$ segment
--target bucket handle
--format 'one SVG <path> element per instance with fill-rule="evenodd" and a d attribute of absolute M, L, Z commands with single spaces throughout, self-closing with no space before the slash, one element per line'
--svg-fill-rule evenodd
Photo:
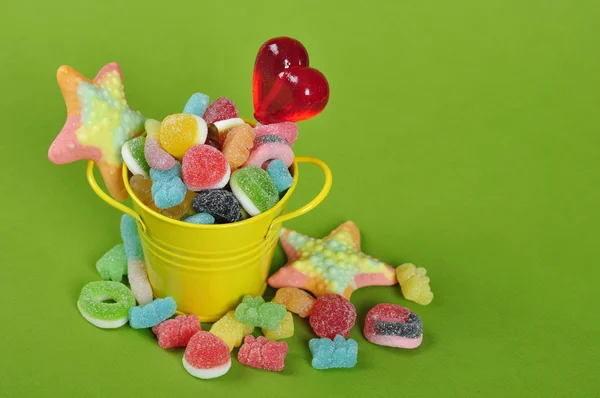
<path fill-rule="evenodd" d="M 111 206 L 130 216 L 134 218 L 141 227 L 144 232 L 146 232 L 146 227 L 143 221 L 139 215 L 132 209 L 128 207 L 114 199 L 102 190 L 98 184 L 95 178 L 93 170 L 94 168 L 94 161 L 89 161 L 87 166 L 86 173 L 88 182 L 91 187 L 96 194 L 104 201 Z"/>
<path fill-rule="evenodd" d="M 319 205 L 323 201 L 330 191 L 332 184 L 332 174 L 330 169 L 326 163 L 319 159 L 307 156 L 297 156 L 295 159 L 297 163 L 308 163 L 313 164 L 321 168 L 325 176 L 325 181 L 318 195 L 311 200 L 310 202 L 298 209 L 282 215 L 274 219 L 269 230 L 270 231 L 274 226 L 307 213 Z"/>

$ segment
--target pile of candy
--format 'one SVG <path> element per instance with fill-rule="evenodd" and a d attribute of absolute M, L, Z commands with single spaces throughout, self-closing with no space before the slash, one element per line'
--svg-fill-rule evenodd
<path fill-rule="evenodd" d="M 289 169 L 294 159 L 292 148 L 298 134 L 298 127 L 293 121 L 261 125 L 255 128 L 239 117 L 237 108 L 232 101 L 226 98 L 218 98 L 209 105 L 209 98 L 205 94 L 195 93 L 184 106 L 184 113 L 169 115 L 160 122 L 150 119 L 145 122 L 146 136 L 139 136 L 128 141 L 122 147 L 122 157 L 132 175 L 130 185 L 137 198 L 150 209 L 170 218 L 197 224 L 232 223 L 260 214 L 275 206 L 294 181 Z"/>

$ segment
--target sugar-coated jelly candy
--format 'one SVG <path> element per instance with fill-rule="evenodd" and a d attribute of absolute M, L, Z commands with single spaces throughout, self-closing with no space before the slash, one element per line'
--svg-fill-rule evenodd
<path fill-rule="evenodd" d="M 294 325 L 292 313 L 288 311 L 286 315 L 277 328 L 273 330 L 263 329 L 262 330 L 264 337 L 268 340 L 278 340 L 288 338 L 294 336 Z"/>
<path fill-rule="evenodd" d="M 267 172 L 258 167 L 251 166 L 247 166 L 237 170 L 232 174 L 230 183 L 232 192 L 243 207 L 251 216 L 255 216 L 270 209 L 278 203 L 279 199 L 279 194 L 273 181 Z"/>
<path fill-rule="evenodd" d="M 217 149 L 208 145 L 198 145 L 189 149 L 183 157 L 182 165 L 183 175 L 183 180 L 188 189 L 195 191 L 223 188 L 228 183 L 231 174 L 229 163 L 223 154 Z"/>
<path fill-rule="evenodd" d="M 212 124 L 216 128 L 218 132 L 220 137 L 224 137 L 227 133 L 227 132 L 235 127 L 243 125 L 247 123 L 242 119 L 237 117 L 235 118 L 228 119 L 217 121 Z"/>
<path fill-rule="evenodd" d="M 120 231 L 122 239 L 124 243 L 124 251 L 127 258 L 143 258 L 142 246 L 136 221 L 134 218 L 126 214 L 121 217 L 120 227 Z"/>
<path fill-rule="evenodd" d="M 285 37 L 279 37 L 268 41 L 260 48 L 256 59 L 253 76 L 253 100 L 256 120 L 264 124 L 286 121 L 299 121 L 308 119 L 320 113 L 325 107 L 329 98 L 329 85 L 324 75 L 319 71 L 308 66 L 308 55 L 305 48 L 296 40 Z"/>
<path fill-rule="evenodd" d="M 289 288 L 287 287 L 278 289 L 272 301 L 278 303 L 285 305 L 287 310 L 298 315 L 303 318 L 308 317 L 311 313 L 315 300 L 312 295 L 305 291 L 297 288 Z"/>
<path fill-rule="evenodd" d="M 279 159 L 275 159 L 269 163 L 266 169 L 267 172 L 273 181 L 280 195 L 285 193 L 290 187 L 293 183 L 294 179 L 283 161 Z"/>
<path fill-rule="evenodd" d="M 244 164 L 248 158 L 251 149 L 253 148 L 255 135 L 253 130 L 247 123 L 233 128 L 228 132 L 222 146 L 222 152 L 229 163 L 232 172 Z"/>
<path fill-rule="evenodd" d="M 234 103 L 228 98 L 220 97 L 210 104 L 206 110 L 203 116 L 204 120 L 208 123 L 214 123 L 223 120 L 230 119 L 238 117 L 238 111 Z"/>
<path fill-rule="evenodd" d="M 296 123 L 292 122 L 282 122 L 280 123 L 276 123 L 258 126 L 253 129 L 257 138 L 266 135 L 272 135 L 277 136 L 284 139 L 292 147 L 298 136 L 298 127 Z"/>
<path fill-rule="evenodd" d="M 139 258 L 129 258 L 127 263 L 128 269 L 128 279 L 131 290 L 136 300 L 139 305 L 145 305 L 152 302 L 153 296 L 152 288 L 149 282 L 145 264 L 143 259 Z"/>
<path fill-rule="evenodd" d="M 135 306 L 135 299 L 130 290 L 122 283 L 111 281 L 96 281 L 89 283 L 83 287 L 77 302 L 77 306 L 81 314 L 87 321 L 100 328 L 117 328 L 127 323 L 129 309 Z M 115 301 L 111 303 L 107 302 L 109 300 Z"/>
<path fill-rule="evenodd" d="M 317 336 L 332 339 L 337 335 L 347 338 L 356 320 L 356 311 L 354 305 L 342 296 L 338 294 L 327 294 L 316 299 L 309 318 L 310 324 Z"/>
<path fill-rule="evenodd" d="M 410 349 L 416 348 L 421 344 L 423 337 L 423 325 L 421 320 L 417 314 L 406 308 L 395 304 L 378 304 L 369 311 L 365 319 L 364 330 L 365 337 L 371 342 L 379 345 Z"/>
<path fill-rule="evenodd" d="M 161 299 L 157 299 L 145 305 L 133 307 L 129 311 L 129 322 L 131 326 L 136 329 L 145 328 L 150 328 L 158 324 L 171 317 L 175 313 L 177 306 L 173 298 L 168 297 Z"/>
<path fill-rule="evenodd" d="M 193 146 L 202 144 L 206 141 L 207 135 L 207 126 L 205 120 L 195 115 L 189 114 L 175 114 L 166 117 L 161 123 L 159 139 L 161 145 L 164 150 L 175 157 L 181 159 L 187 150 Z"/>
<path fill-rule="evenodd" d="M 215 219 L 211 214 L 207 213 L 196 213 L 198 214 L 191 215 L 183 219 L 182 221 L 189 223 L 196 224 L 213 224 L 215 223 Z"/>
<path fill-rule="evenodd" d="M 184 107 L 183 114 L 192 114 L 202 118 L 208 106 L 209 102 L 209 96 L 205 94 L 201 93 L 194 93 L 187 102 Z"/>
<path fill-rule="evenodd" d="M 96 268 L 102 279 L 115 281 L 120 283 L 124 275 L 127 275 L 127 256 L 126 256 L 124 244 L 118 244 L 105 253 L 96 263 Z"/>
<path fill-rule="evenodd" d="M 238 359 L 241 364 L 252 367 L 272 371 L 280 371 L 284 369 L 285 365 L 285 361 L 288 351 L 288 347 L 287 343 L 283 342 L 268 341 L 266 338 L 261 336 L 255 339 L 252 335 L 245 336 L 244 343 L 238 353 Z"/>
<path fill-rule="evenodd" d="M 232 310 L 228 312 L 220 319 L 212 325 L 210 332 L 224 341 L 228 345 L 230 352 L 235 347 L 241 346 L 240 345 L 245 336 L 252 333 L 254 329 L 254 326 L 248 325 L 237 321 L 235 317 L 235 311 Z"/>
<path fill-rule="evenodd" d="M 203 331 L 198 331 L 188 342 L 182 361 L 184 367 L 192 376 L 203 379 L 209 379 L 219 377 L 227 373 L 231 366 L 230 352 L 226 344 L 218 337 L 210 333 Z"/>
<path fill-rule="evenodd" d="M 268 330 L 276 330 L 285 317 L 287 313 L 285 306 L 280 304 L 271 302 L 265 303 L 264 299 L 260 296 L 254 297 L 247 295 L 237 307 L 235 311 L 235 317 L 238 321 L 252 326 L 259 327 Z"/>
<path fill-rule="evenodd" d="M 214 217 L 217 223 L 230 223 L 240 221 L 242 218 L 242 214 L 240 209 L 240 205 L 235 196 L 229 191 L 222 189 L 218 189 L 216 190 L 209 190 L 201 191 L 197 194 L 192 203 L 193 208 L 199 213 L 208 213 Z"/>
<path fill-rule="evenodd" d="M 346 340 L 340 335 L 336 335 L 333 340 L 328 338 L 312 339 L 309 342 L 309 348 L 313 356 L 312 363 L 313 368 L 317 369 L 344 368 L 351 368 L 355 366 L 357 362 L 358 348 L 357 342 L 353 339 Z"/>
<path fill-rule="evenodd" d="M 177 205 L 166 209 L 160 209 L 160 214 L 167 217 L 172 219 L 179 220 L 191 210 L 192 206 L 192 202 L 196 195 L 196 193 L 188 190 L 185 196 L 183 201 Z"/>
<path fill-rule="evenodd" d="M 174 165 L 176 161 L 174 158 L 161 147 L 157 137 L 147 137 L 144 149 L 144 153 L 148 164 L 151 168 L 158 170 L 167 170 L 171 169 Z"/>
<path fill-rule="evenodd" d="M 427 305 L 432 301 L 433 297 L 430 287 L 430 279 L 426 275 L 427 272 L 425 268 L 421 267 L 417 268 L 414 264 L 406 263 L 408 264 L 403 264 L 396 268 L 396 273 L 403 295 L 406 299 L 422 305 Z"/>
<path fill-rule="evenodd" d="M 149 179 L 141 175 L 133 175 L 130 179 L 129 183 L 134 194 L 137 199 L 142 203 L 153 211 L 160 212 L 160 209 L 157 208 L 152 198 L 152 181 Z"/>
<path fill-rule="evenodd" d="M 158 139 L 160 132 L 160 126 L 161 122 L 157 120 L 151 119 L 147 119 L 145 122 L 146 137 L 153 137 L 157 139 Z"/>
<path fill-rule="evenodd" d="M 179 315 L 172 319 L 165 320 L 159 324 L 152 327 L 152 332 L 157 336 L 158 340 L 159 346 L 164 349 L 176 347 L 186 347 L 192 336 L 201 330 L 200 319 L 194 314 L 187 316 Z"/>
<path fill-rule="evenodd" d="M 281 159 L 284 163 L 286 168 L 291 166 L 294 160 L 294 154 L 291 148 L 283 138 L 273 135 L 263 135 L 255 139 L 254 146 L 245 164 L 254 166 L 261 167 L 270 160 Z"/>
<path fill-rule="evenodd" d="M 123 160 L 132 174 L 141 174 L 147 177 L 150 169 L 145 156 L 146 137 L 140 136 L 127 141 L 122 147 L 121 152 Z"/>
<path fill-rule="evenodd" d="M 184 201 L 187 191 L 186 186 L 180 177 L 176 176 L 169 178 L 157 178 L 158 173 L 163 171 L 152 169 L 151 168 L 150 175 L 153 182 L 152 187 L 152 197 L 155 204 L 159 209 L 167 209 L 178 205 Z M 180 167 L 177 162 L 174 167 L 175 168 Z"/>

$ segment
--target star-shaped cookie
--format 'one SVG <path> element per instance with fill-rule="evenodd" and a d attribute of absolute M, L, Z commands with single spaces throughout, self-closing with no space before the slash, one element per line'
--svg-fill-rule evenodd
<path fill-rule="evenodd" d="M 61 66 L 57 73 L 57 79 L 67 107 L 67 119 L 64 126 L 50 147 L 48 157 L 53 163 L 64 164 L 84 159 L 92 160 L 97 163 L 105 183 L 111 195 L 118 200 L 126 199 L 127 195 L 121 176 L 120 169 L 122 164 L 121 149 L 124 143 L 143 132 L 145 118 L 138 112 L 130 109 L 125 98 L 122 73 L 117 63 L 110 63 L 102 68 L 92 81 L 69 66 Z"/>
<path fill-rule="evenodd" d="M 340 294 L 349 299 L 353 291 L 363 286 L 376 286 L 393 285 L 397 283 L 395 269 L 389 265 L 361 252 L 360 245 L 360 232 L 358 228 L 352 221 L 348 221 L 337 228 L 326 237 L 322 239 L 315 239 L 285 228 L 281 230 L 280 239 L 282 246 L 288 257 L 288 263 L 268 279 L 269 285 L 274 288 L 295 287 L 307 290 L 318 296 L 330 293 Z"/>

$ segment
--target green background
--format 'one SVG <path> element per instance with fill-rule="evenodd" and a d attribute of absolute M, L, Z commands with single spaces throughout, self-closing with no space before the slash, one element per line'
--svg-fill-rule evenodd
<path fill-rule="evenodd" d="M 596 1 L 553 0 L 355 1 L 337 2 L 313 1 L 107 1 L 92 6 L 83 1 L 15 2 L 0 14 L 0 108 L 2 115 L 1 267 L 0 396 L 219 396 L 370 396 L 374 393 L 413 397 L 596 396 L 600 387 L 597 372 L 599 356 L 598 278 L 600 75 L 600 8 Z M 307 322 L 297 317 L 285 371 L 279 374 L 234 365 L 225 377 L 207 382 L 189 377 L 181 365 L 182 352 L 160 350 L 150 330 L 99 330 L 83 320 L 75 305 L 81 286 L 97 278 L 94 262 L 119 240 L 119 214 L 96 197 L 85 181 L 83 162 L 58 167 L 47 160 L 48 147 L 64 123 L 66 110 L 55 79 L 56 68 L 67 63 L 91 78 L 106 62 L 120 62 L 130 105 L 155 119 L 181 110 L 189 95 L 196 91 L 233 98 L 243 115 L 252 115 L 251 76 L 256 50 L 265 40 L 282 34 L 297 38 L 309 49 L 311 64 L 329 77 L 331 101 L 323 114 L 302 124 L 295 153 L 323 158 L 334 171 L 334 186 L 328 198 L 314 211 L 286 225 L 319 238 L 348 218 L 362 229 L 364 251 L 395 265 L 410 261 L 427 268 L 436 299 L 426 308 L 404 300 L 398 287 L 364 288 L 351 296 L 359 317 L 351 336 L 359 342 L 359 364 L 352 370 L 317 371 L 311 368 L 307 342 L 313 336 Z M 368 344 L 360 331 L 367 311 L 378 302 L 400 303 L 418 312 L 426 327 L 422 346 L 411 352 Z M 298 207 L 315 195 L 323 180 L 316 169 L 306 166 L 290 207 Z M 280 267 L 286 260 L 279 248 L 273 266 Z"/>

